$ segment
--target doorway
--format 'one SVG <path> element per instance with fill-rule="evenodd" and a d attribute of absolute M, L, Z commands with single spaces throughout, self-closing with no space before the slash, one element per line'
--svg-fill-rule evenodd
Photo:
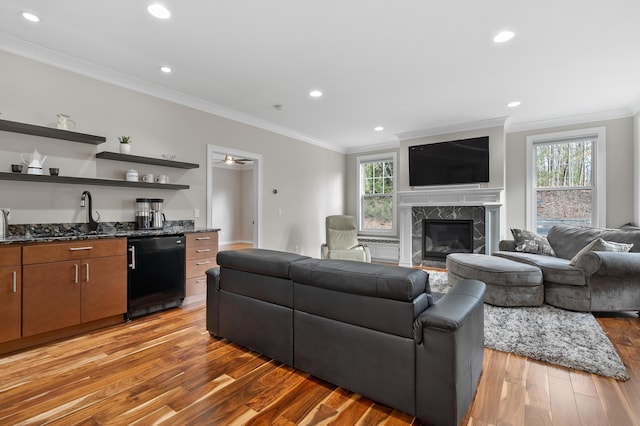
<path fill-rule="evenodd" d="M 239 239 L 244 243 L 250 242 L 256 248 L 261 247 L 262 236 L 261 231 L 262 207 L 262 171 L 263 159 L 261 154 L 252 153 L 227 147 L 207 144 L 207 226 L 211 228 L 221 228 L 221 239 L 225 242 L 237 242 L 224 240 L 230 238 Z M 224 230 L 225 224 L 228 229 Z M 247 193 L 250 193 L 247 200 Z"/>

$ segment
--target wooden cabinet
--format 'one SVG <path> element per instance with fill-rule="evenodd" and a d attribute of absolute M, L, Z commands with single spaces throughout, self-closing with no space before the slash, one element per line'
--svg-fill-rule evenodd
<path fill-rule="evenodd" d="M 191 233 L 186 235 L 186 296 L 191 300 L 204 299 L 206 296 L 206 270 L 216 266 L 216 257 L 218 250 L 218 232 L 211 232 Z"/>
<path fill-rule="evenodd" d="M 22 290 L 21 257 L 21 246 L 8 246 L 0 247 L 0 343 L 17 339 L 21 337 L 21 312 Z"/>
<path fill-rule="evenodd" d="M 126 239 L 117 239 L 93 240 L 25 245 L 22 252 L 23 272 L 22 335 L 26 337 L 104 318 L 125 313 L 127 309 L 127 278 Z"/>

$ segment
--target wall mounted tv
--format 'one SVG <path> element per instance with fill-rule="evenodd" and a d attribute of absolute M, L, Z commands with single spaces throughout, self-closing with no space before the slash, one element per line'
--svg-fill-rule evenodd
<path fill-rule="evenodd" d="M 409 176 L 410 186 L 443 185 L 489 182 L 489 136 L 474 138 L 419 145 L 409 147 Z"/>

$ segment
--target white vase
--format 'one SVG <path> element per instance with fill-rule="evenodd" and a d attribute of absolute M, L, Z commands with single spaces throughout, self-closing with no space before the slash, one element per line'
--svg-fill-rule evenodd
<path fill-rule="evenodd" d="M 120 153 L 127 154 L 129 154 L 131 149 L 131 145 L 129 144 L 125 144 L 121 143 L 119 144 L 120 148 Z"/>

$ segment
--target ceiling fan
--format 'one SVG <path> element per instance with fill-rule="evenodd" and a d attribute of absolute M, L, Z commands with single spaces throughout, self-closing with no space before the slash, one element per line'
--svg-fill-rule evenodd
<path fill-rule="evenodd" d="M 242 165 L 246 163 L 247 162 L 252 162 L 253 160 L 246 158 L 237 158 L 233 157 L 230 155 L 226 155 L 225 154 L 224 159 L 218 161 L 225 163 L 229 165 L 236 164 Z"/>

